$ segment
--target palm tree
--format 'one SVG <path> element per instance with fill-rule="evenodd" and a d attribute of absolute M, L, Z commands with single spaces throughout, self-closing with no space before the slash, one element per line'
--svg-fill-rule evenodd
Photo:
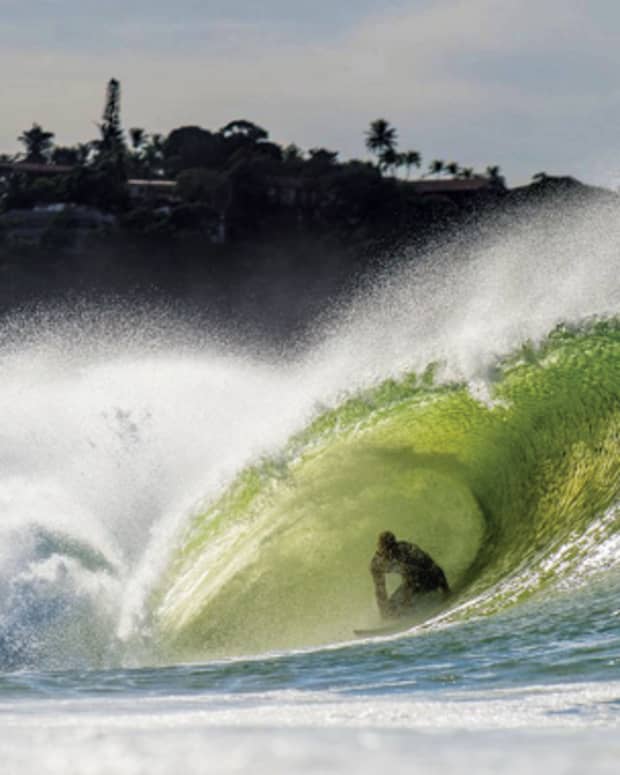
<path fill-rule="evenodd" d="M 466 167 L 468 168 L 464 168 L 460 169 L 459 173 L 459 177 L 463 179 L 470 179 L 474 177 L 474 169 L 470 167 Z"/>
<path fill-rule="evenodd" d="M 411 166 L 414 166 L 418 169 L 421 165 L 422 158 L 420 153 L 414 150 L 410 150 L 401 154 L 401 161 L 402 165 L 406 167 L 407 174 L 407 178 L 409 178 Z"/>
<path fill-rule="evenodd" d="M 444 171 L 449 174 L 456 177 L 459 172 L 459 164 L 453 161 L 445 165 Z"/>
<path fill-rule="evenodd" d="M 387 172 L 390 170 L 394 170 L 402 164 L 402 155 L 397 152 L 395 148 L 389 147 L 382 151 L 379 157 L 379 166 L 381 170 Z"/>
<path fill-rule="evenodd" d="M 53 146 L 54 133 L 43 130 L 39 124 L 33 123 L 31 130 L 26 130 L 19 136 L 18 141 L 24 145 L 26 150 L 25 162 L 44 164 L 48 162 Z"/>
<path fill-rule="evenodd" d="M 496 165 L 486 167 L 486 174 L 490 181 L 495 185 L 501 187 L 505 187 L 505 180 L 501 173 L 500 167 Z"/>
<path fill-rule="evenodd" d="M 371 153 L 377 155 L 379 168 L 386 169 L 390 166 L 390 154 L 394 153 L 397 146 L 397 130 L 393 127 L 384 119 L 380 118 L 371 122 L 369 130 L 366 131 L 366 146 Z M 388 163 L 386 167 L 386 153 Z"/>
<path fill-rule="evenodd" d="M 443 160 L 435 159 L 430 162 L 428 170 L 428 174 L 438 175 L 444 170 L 445 164 Z"/>

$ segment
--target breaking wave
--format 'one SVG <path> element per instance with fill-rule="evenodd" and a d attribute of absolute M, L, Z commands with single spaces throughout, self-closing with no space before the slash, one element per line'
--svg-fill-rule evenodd
<path fill-rule="evenodd" d="M 352 628 L 377 621 L 368 566 L 378 531 L 388 528 L 422 546 L 444 567 L 455 593 L 443 609 L 432 603 L 420 611 L 420 625 L 495 613 L 551 587 L 587 581 L 616 563 L 618 541 L 620 341 L 620 276 L 617 271 L 620 219 L 614 208 L 586 208 L 553 213 L 481 232 L 475 244 L 446 244 L 422 261 L 393 268 L 315 330 L 314 344 L 291 356 L 258 355 L 161 313 L 108 308 L 18 314 L 0 325 L 0 665 L 4 668 L 141 664 L 334 643 L 350 639 Z"/>

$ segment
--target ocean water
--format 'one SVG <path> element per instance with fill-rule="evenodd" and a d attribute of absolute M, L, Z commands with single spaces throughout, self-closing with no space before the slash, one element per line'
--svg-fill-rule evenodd
<path fill-rule="evenodd" d="M 139 311 L 118 305 L 30 310 L 3 321 L 0 331 L 0 752 L 5 773 L 243 772 L 397 772 L 616 773 L 620 762 L 620 278 L 620 219 L 614 210 L 582 206 L 578 211 L 547 212 L 483 229 L 474 244 L 443 244 L 414 266 L 397 261 L 321 322 L 297 353 L 240 342 L 154 309 Z M 418 543 L 442 565 L 454 592 L 445 602 L 428 597 L 400 634 L 358 638 L 353 630 L 380 625 L 368 567 L 378 532 L 386 528 Z"/>

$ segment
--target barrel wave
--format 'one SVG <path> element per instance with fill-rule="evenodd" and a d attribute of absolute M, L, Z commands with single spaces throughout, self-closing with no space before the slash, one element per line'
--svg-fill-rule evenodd
<path fill-rule="evenodd" d="M 495 364 L 493 377 L 481 396 L 465 383 L 436 384 L 433 365 L 420 375 L 412 373 L 361 392 L 319 416 L 278 454 L 244 470 L 225 492 L 199 510 L 190 521 L 152 602 L 162 645 L 176 658 L 293 648 L 350 640 L 354 626 L 378 624 L 368 566 L 378 531 L 388 528 L 425 548 L 444 568 L 454 593 L 447 605 L 431 600 L 420 605 L 418 620 L 424 626 L 495 612 L 551 585 L 576 584 L 596 549 L 617 534 L 620 526 L 615 506 L 620 492 L 620 328 L 616 321 L 598 321 L 576 328 L 558 327 L 536 346 L 528 343 Z"/>
<path fill-rule="evenodd" d="M 341 646 L 353 639 L 353 629 L 379 625 L 369 567 L 378 532 L 386 529 L 417 543 L 444 568 L 454 594 L 447 600 L 421 600 L 411 632 L 427 632 L 533 604 L 564 588 L 596 589 L 596 578 L 616 579 L 619 541 L 620 281 L 617 265 L 620 224 L 616 205 L 585 204 L 489 225 L 470 241 L 443 242 L 423 257 L 397 256 L 310 327 L 307 339 L 290 349 L 240 339 L 230 327 L 208 326 L 172 311 L 117 303 L 25 310 L 0 322 L 0 530 L 0 668 L 10 670 L 158 665 L 284 650 Z"/>

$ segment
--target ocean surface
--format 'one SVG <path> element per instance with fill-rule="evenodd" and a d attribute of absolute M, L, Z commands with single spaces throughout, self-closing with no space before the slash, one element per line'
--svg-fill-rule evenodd
<path fill-rule="evenodd" d="M 572 212 L 548 212 L 481 230 L 475 243 L 443 244 L 413 266 L 394 257 L 386 270 L 322 320 L 295 352 L 239 341 L 219 328 L 200 327 L 164 311 L 116 304 L 29 309 L 0 324 L 0 750 L 3 773 L 351 773 L 429 773 L 618 773 L 620 754 L 620 213 L 584 207 Z M 422 546 L 444 569 L 453 591 L 448 600 L 424 599 L 402 633 L 358 638 L 353 630 L 380 626 L 368 567 L 379 531 L 387 529 Z"/>

